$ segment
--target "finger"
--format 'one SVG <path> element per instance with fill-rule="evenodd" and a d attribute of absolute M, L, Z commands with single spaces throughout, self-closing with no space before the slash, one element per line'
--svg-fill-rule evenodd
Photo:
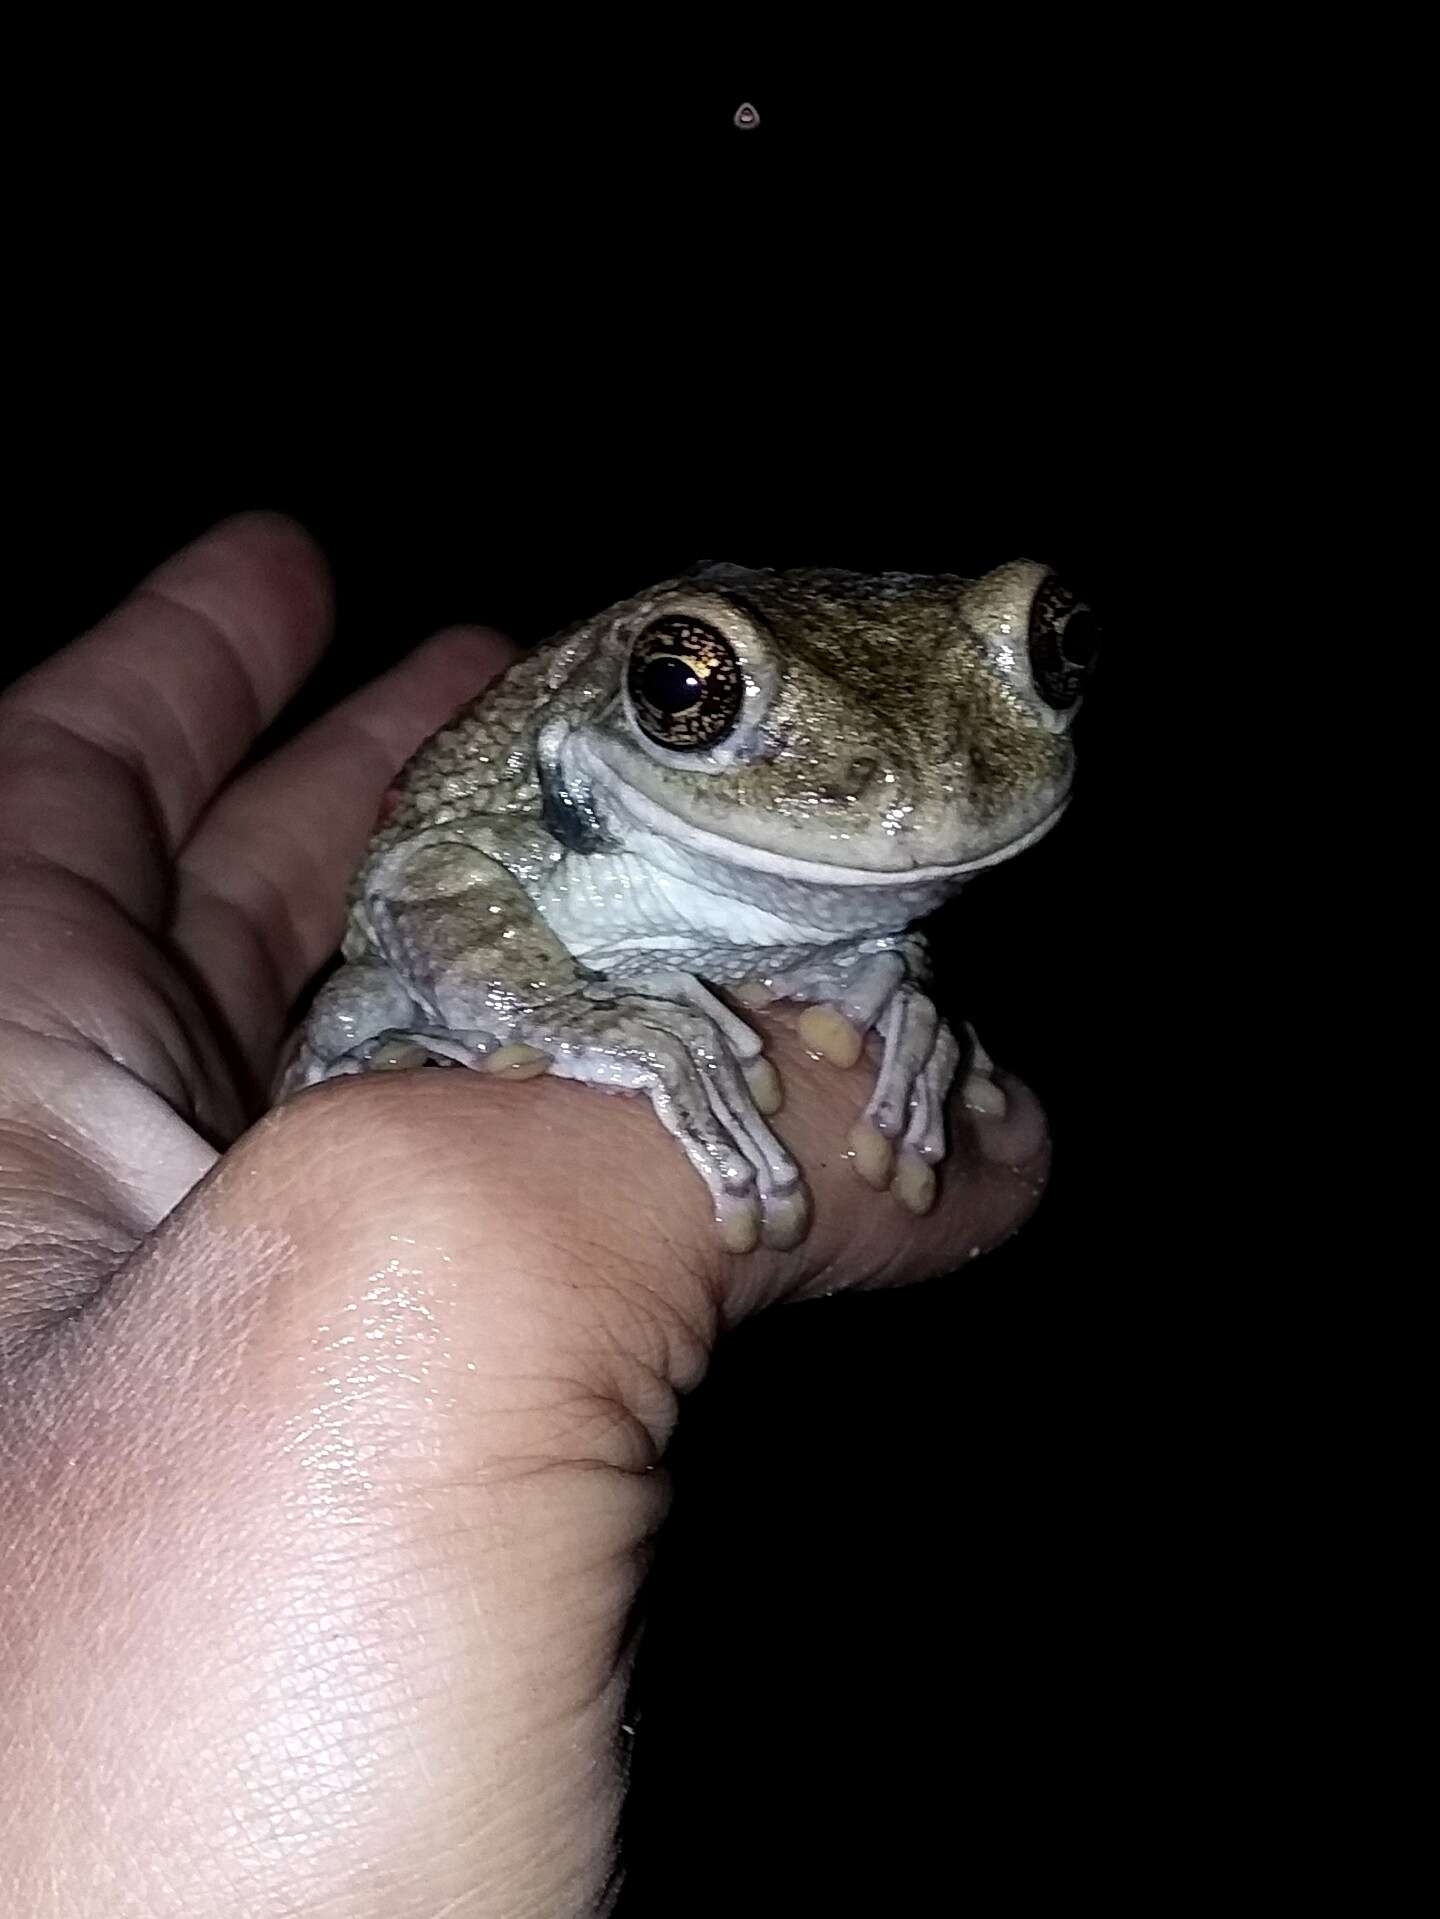
<path fill-rule="evenodd" d="M 362 689 L 231 785 L 211 807 L 179 855 L 172 939 L 199 973 L 256 1079 L 265 1079 L 292 1002 L 313 973 L 335 949 L 343 929 L 347 885 L 362 855 L 387 786 L 413 750 L 517 656 L 513 644 L 483 627 L 461 627 L 437 635 L 391 671 Z"/>
<path fill-rule="evenodd" d="M 53 862 L 95 883 L 143 922 L 153 924 L 167 905 L 167 861 L 222 781 L 307 675 L 329 637 L 331 600 L 327 565 L 307 533 L 279 515 L 247 514 L 216 527 L 165 563 L 92 632 L 16 683 L 0 703 L 0 850 Z"/>
<path fill-rule="evenodd" d="M 940 1167 L 937 1202 L 919 1218 L 890 1193 L 876 1194 L 856 1178 L 845 1143 L 869 1096 L 868 1075 L 810 1059 L 797 1035 L 795 1010 L 785 1007 L 756 1018 L 785 1086 L 785 1104 L 772 1123 L 803 1170 L 814 1203 L 810 1233 L 794 1247 L 729 1254 L 717 1232 L 710 1196 L 682 1154 L 660 1134 L 648 1101 L 600 1098 L 595 1089 L 550 1075 L 501 1086 L 460 1070 L 373 1073 L 305 1093 L 278 1111 L 342 1129 L 335 1190 L 312 1176 L 306 1195 L 322 1214 L 332 1204 L 376 1233 L 411 1233 L 446 1247 L 457 1264 L 473 1258 L 492 1276 L 513 1271 L 523 1296 L 515 1308 L 537 1345 L 535 1372 L 544 1370 L 546 1341 L 559 1341 L 556 1356 L 602 1368 L 613 1358 L 671 1369 L 679 1329 L 690 1329 L 689 1351 L 766 1304 L 820 1293 L 904 1284 L 964 1271 L 975 1256 L 1007 1240 L 1036 1209 L 1048 1174 L 1049 1144 L 1043 1113 L 1033 1093 L 1006 1076 L 1007 1115 L 969 1113 L 956 1094 L 946 1108 L 951 1150 Z M 372 1169 L 361 1191 L 348 1170 L 359 1162 Z M 591 1274 L 593 1293 L 576 1277 Z"/>

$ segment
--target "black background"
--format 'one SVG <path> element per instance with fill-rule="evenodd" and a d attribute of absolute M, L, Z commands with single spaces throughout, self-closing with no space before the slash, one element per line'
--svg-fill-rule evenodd
<path fill-rule="evenodd" d="M 935 1911 L 994 1881 L 1015 1904 L 1069 1887 L 1143 1894 L 1155 1849 L 1195 1816 L 1195 1732 L 1214 1640 L 1201 1621 L 1207 1577 L 1184 1540 L 1203 1519 L 1193 1479 L 1211 1422 L 1194 1358 L 1210 1336 L 1194 1277 L 1206 1224 L 1167 1216 L 1153 1180 L 1156 1148 L 1195 1068 L 1188 989 L 1197 961 L 1161 914 L 1189 764 L 1183 585 L 1213 551 L 1222 515 L 1196 453 L 1213 365 L 1206 170 L 1156 134 L 1162 106 L 1036 80 L 995 90 L 969 70 L 893 86 L 859 73 L 777 90 L 759 79 L 529 102 L 478 84 L 468 101 L 371 89 L 322 137 L 280 84 L 229 112 L 140 103 L 49 182 L 21 307 L 34 345 L 14 376 L 14 562 L 24 606 L 9 664 L 24 665 L 100 615 L 148 568 L 221 514 L 257 504 L 294 512 L 326 546 L 339 582 L 336 646 L 296 713 L 312 713 L 444 623 L 479 618 L 529 640 L 699 558 L 973 572 L 1022 553 L 1055 563 L 1103 613 L 1109 644 L 1080 724 L 1077 799 L 1045 844 L 974 886 L 947 920 L 947 959 L 988 1048 L 1043 1095 L 1057 1137 L 1054 1182 L 1037 1219 L 1003 1251 L 923 1290 L 776 1310 L 731 1338 L 686 1410 L 671 1458 L 677 1497 L 655 1568 L 638 1671 L 624 1913 Z M 729 125 L 742 97 L 762 114 L 753 134 Z"/>

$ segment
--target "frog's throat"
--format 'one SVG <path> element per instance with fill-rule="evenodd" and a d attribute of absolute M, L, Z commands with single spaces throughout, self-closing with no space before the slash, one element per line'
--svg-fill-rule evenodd
<path fill-rule="evenodd" d="M 911 888 L 931 883 L 948 884 L 1006 861 L 1043 838 L 1057 822 L 1068 806 L 1068 790 L 1040 821 L 1006 843 L 977 858 L 961 862 L 882 870 L 864 869 L 777 853 L 699 828 L 637 790 L 607 762 L 594 755 L 591 770 L 602 774 L 595 782 L 607 810 L 612 808 L 638 827 L 716 861 L 789 880 L 816 885 L 864 888 Z"/>

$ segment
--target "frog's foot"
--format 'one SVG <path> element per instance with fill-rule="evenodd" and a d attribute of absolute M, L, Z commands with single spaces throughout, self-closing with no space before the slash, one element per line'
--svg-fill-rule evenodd
<path fill-rule="evenodd" d="M 926 1213 L 935 1200 L 936 1186 L 934 1167 L 945 1155 L 944 1106 L 959 1059 L 959 1043 L 939 1018 L 933 1003 L 914 987 L 906 984 L 892 994 L 880 1020 L 881 1061 L 874 1091 L 849 1136 L 850 1157 L 859 1176 L 877 1189 L 890 1188 L 901 1203 L 914 1213 Z"/>
<path fill-rule="evenodd" d="M 936 1193 L 936 1167 L 946 1155 L 944 1108 L 962 1057 L 961 1045 L 926 997 L 907 986 L 888 1007 L 880 1028 L 883 1052 L 875 1091 L 849 1137 L 850 1156 L 858 1174 L 871 1186 L 889 1189 L 911 1211 L 922 1215 L 933 1205 Z M 966 1067 L 960 1090 L 963 1102 L 975 1112 L 1004 1115 L 1006 1096 L 993 1077 L 993 1064 L 969 1024 L 964 1027 Z"/>
<path fill-rule="evenodd" d="M 277 1103 L 308 1086 L 342 1076 L 386 1070 L 405 1070 L 432 1062 L 462 1065 L 511 1079 L 528 1078 L 551 1069 L 549 1057 L 526 1046 L 500 1045 L 487 1034 L 468 1035 L 409 1026 L 402 1028 L 388 1028 L 355 1043 L 349 1050 L 332 1056 L 317 1048 L 308 1032 L 300 1038 L 277 1080 L 275 1097 Z"/>
<path fill-rule="evenodd" d="M 691 973 L 667 970 L 624 981 L 627 992 L 667 1000 L 681 999 L 712 1020 L 738 1060 L 753 1101 L 762 1115 L 770 1116 L 782 1109 L 783 1095 L 780 1079 L 772 1063 L 763 1057 L 763 1041 L 753 1028 Z"/>
<path fill-rule="evenodd" d="M 379 959 L 368 958 L 342 964 L 317 992 L 304 1024 L 280 1062 L 272 1094 L 277 1103 L 322 1080 L 405 1063 L 404 1048 L 412 1043 L 435 1053 L 459 1039 L 443 1030 L 429 1038 L 414 1030 L 426 1024 L 409 990 L 392 968 Z"/>
<path fill-rule="evenodd" d="M 906 975 L 905 961 L 899 951 L 883 951 L 867 955 L 858 963 L 813 967 L 792 981 L 780 982 L 787 993 L 812 1000 L 798 1020 L 799 1037 L 809 1053 L 846 1069 L 854 1066 L 861 1056 L 865 1036 L 898 991 Z"/>
<path fill-rule="evenodd" d="M 548 1056 L 555 1074 L 610 1088 L 645 1091 L 663 1125 L 673 1134 L 709 1191 L 723 1243 L 732 1252 L 750 1251 L 759 1241 L 781 1249 L 796 1245 L 809 1227 L 809 1201 L 798 1166 L 765 1122 L 759 1100 L 719 1020 L 700 1010 L 688 992 L 684 1003 L 598 988 L 525 1018 L 523 1038 Z M 752 1071 L 758 1062 L 759 1039 L 751 1033 Z"/>
<path fill-rule="evenodd" d="M 849 1157 L 859 1177 L 878 1190 L 890 1189 L 908 1210 L 924 1214 L 935 1201 L 935 1166 L 945 1155 L 944 1106 L 960 1057 L 960 1047 L 927 996 L 914 983 L 911 969 L 925 965 L 924 950 L 910 939 L 879 947 L 833 953 L 765 983 L 768 998 L 794 997 L 810 1001 L 798 1020 L 799 1037 L 811 1055 L 848 1070 L 859 1062 L 868 1032 L 876 1031 L 880 1042 L 880 1066 L 874 1091 L 848 1137 Z"/>

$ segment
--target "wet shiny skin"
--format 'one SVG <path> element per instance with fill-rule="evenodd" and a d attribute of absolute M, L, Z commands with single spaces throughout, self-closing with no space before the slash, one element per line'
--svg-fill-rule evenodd
<path fill-rule="evenodd" d="M 808 1231 L 811 1207 L 801 1167 L 769 1124 L 784 1092 L 741 1008 L 787 999 L 808 1004 L 800 1035 L 813 1056 L 851 1070 L 873 1035 L 877 1081 L 848 1142 L 855 1173 L 917 1214 L 930 1209 L 945 1152 L 944 1103 L 957 1073 L 976 1112 L 1003 1112 L 1004 1098 L 972 1033 L 953 1035 L 924 991 L 929 958 L 914 925 L 977 872 L 1034 843 L 1064 809 L 1074 766 L 1068 734 L 1079 676 L 1062 651 L 1070 600 L 1044 567 L 1020 561 L 979 579 L 706 568 L 623 602 L 541 647 L 431 739 L 405 768 L 355 884 L 344 965 L 318 997 L 280 1091 L 394 1062 L 396 1045 L 508 1079 L 548 1072 L 609 1090 L 643 1092 L 704 1183 L 724 1245 L 734 1251 L 795 1245 Z"/>

